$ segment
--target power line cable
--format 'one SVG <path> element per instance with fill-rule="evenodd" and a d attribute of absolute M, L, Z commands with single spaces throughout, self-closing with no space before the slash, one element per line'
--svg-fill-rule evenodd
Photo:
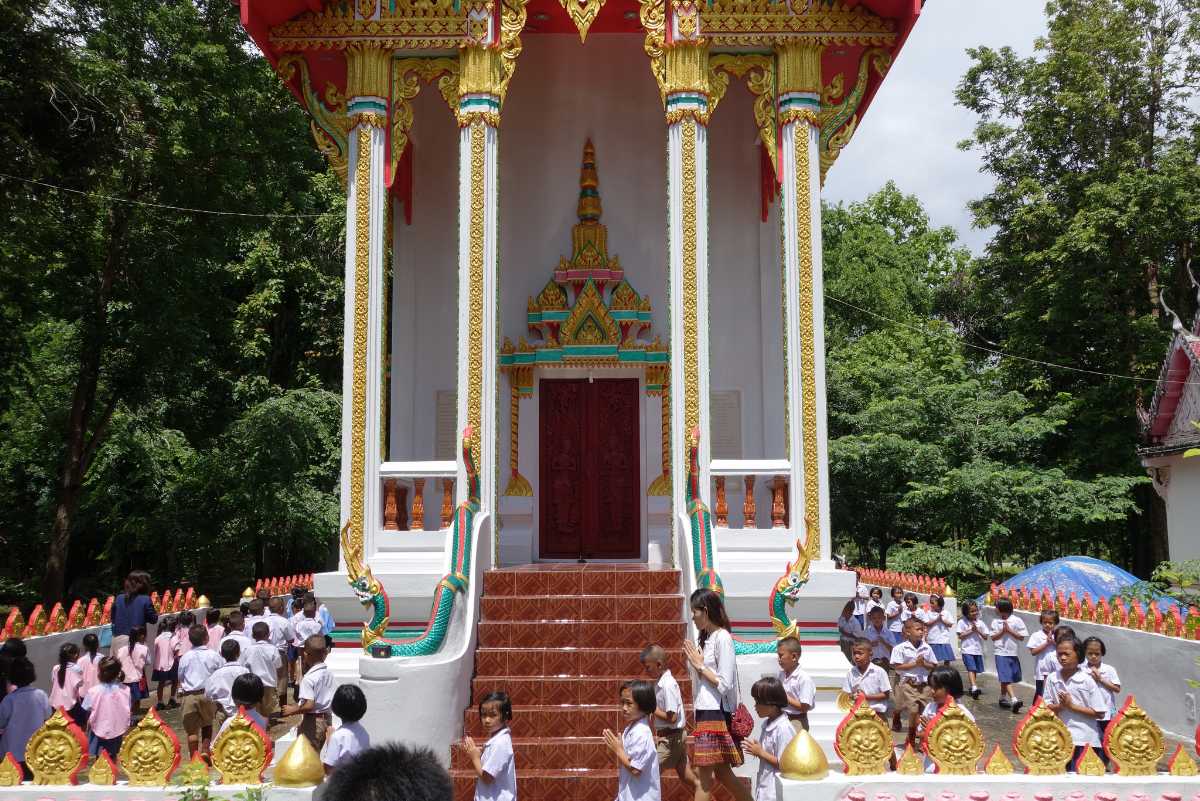
<path fill-rule="evenodd" d="M 1161 379 L 1140 377 L 1094 370 L 1021 356 L 968 342 L 956 332 L 952 335 L 963 345 L 1002 358 L 1017 360 L 1050 368 L 1087 374 L 1095 376 L 1159 384 Z M 883 321 L 927 335 L 933 333 L 926 329 L 912 324 L 890 318 L 851 303 L 826 292 L 825 297 L 845 306 Z M 1182 381 L 1162 379 L 1161 383 L 1189 386 L 1200 386 L 1200 382 Z"/>
<path fill-rule="evenodd" d="M 312 218 L 327 216 L 323 213 L 296 214 L 236 212 L 183 207 L 119 197 L 74 189 L 37 180 L 0 172 L 0 178 L 18 181 L 50 189 L 119 203 L 123 203 L 145 207 L 178 212 L 247 218 L 262 218 L 283 219 Z"/>

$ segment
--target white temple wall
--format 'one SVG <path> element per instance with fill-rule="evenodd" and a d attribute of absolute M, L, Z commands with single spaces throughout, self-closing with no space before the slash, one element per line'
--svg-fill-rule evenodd
<path fill-rule="evenodd" d="M 545 284 L 561 256 L 569 256 L 571 226 L 575 224 L 582 146 L 589 136 L 594 143 L 610 255 L 618 256 L 630 284 L 654 303 L 652 333 L 668 340 L 665 129 L 657 85 L 651 75 L 640 35 L 592 34 L 585 47 L 573 36 L 528 37 L 504 106 L 500 136 L 500 281 L 501 335 L 515 342 L 526 335 L 526 304 Z M 734 79 L 709 127 L 712 391 L 737 390 L 740 394 L 742 458 L 784 457 L 778 214 L 774 205 L 767 224 L 760 221 L 759 155 L 750 94 Z M 390 459 L 436 459 L 436 394 L 454 390 L 457 199 L 456 195 L 457 141 L 453 119 L 436 89 L 426 85 L 415 102 L 414 224 L 396 223 Z M 565 370 L 535 373 L 535 397 L 521 400 L 520 471 L 538 492 L 538 428 L 536 382 L 542 376 L 568 377 Z M 661 400 L 642 396 L 641 484 L 644 490 L 661 471 Z M 507 378 L 499 380 L 499 493 L 507 487 L 509 458 Z M 755 496 L 765 525 L 769 518 L 770 492 L 762 481 Z M 731 519 L 740 520 L 741 494 L 730 482 Z M 641 371 L 595 371 L 596 377 L 638 375 Z M 643 509 L 643 543 L 648 523 Z"/>

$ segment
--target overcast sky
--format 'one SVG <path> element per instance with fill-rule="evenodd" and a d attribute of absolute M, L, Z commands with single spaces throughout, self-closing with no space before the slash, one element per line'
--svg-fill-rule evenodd
<path fill-rule="evenodd" d="M 955 104 L 954 89 L 970 64 L 966 47 L 1011 45 L 1021 55 L 1033 54 L 1033 40 L 1046 32 L 1043 0 L 929 0 L 905 45 L 851 141 L 827 175 L 824 196 L 831 202 L 860 200 L 892 178 L 903 192 L 918 195 L 935 225 L 950 225 L 957 229 L 963 242 L 980 254 L 989 237 L 989 232 L 972 228 L 966 202 L 985 194 L 991 187 L 991 177 L 981 172 L 978 154 L 957 150 L 956 143 L 971 136 L 976 116 Z"/>

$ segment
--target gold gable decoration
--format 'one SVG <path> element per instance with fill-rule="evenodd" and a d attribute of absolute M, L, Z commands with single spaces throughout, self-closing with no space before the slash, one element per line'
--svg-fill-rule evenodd
<path fill-rule="evenodd" d="M 75 783 L 78 774 L 86 764 L 87 742 L 82 732 L 63 712 L 62 708 L 57 708 L 52 715 L 30 738 L 26 747 L 26 763 L 33 775 L 33 783 L 37 785 L 70 785 Z"/>
<path fill-rule="evenodd" d="M 178 739 L 152 708 L 125 736 L 118 754 L 119 765 L 128 777 L 130 786 L 165 786 L 171 774 L 178 765 L 180 758 L 180 748 Z"/>
<path fill-rule="evenodd" d="M 619 328 L 609 312 L 595 283 L 590 280 L 583 287 L 569 316 L 562 326 L 559 341 L 562 346 L 575 345 L 593 346 L 598 345 L 621 345 L 621 337 Z"/>
<path fill-rule="evenodd" d="M 924 738 L 924 744 L 928 754 L 937 767 L 938 774 L 955 775 L 975 775 L 977 763 L 984 753 L 985 747 L 982 733 L 977 725 L 956 702 L 950 701 L 936 717 Z"/>
<path fill-rule="evenodd" d="M 1026 773 L 1033 775 L 1057 775 L 1065 773 L 1066 767 L 1072 756 L 1074 747 L 1070 733 L 1065 724 L 1039 698 L 1029 713 L 1019 725 L 1014 735 L 1014 744 L 1017 755 L 1026 766 Z"/>
<path fill-rule="evenodd" d="M 1115 773 L 1124 776 L 1143 776 L 1154 775 L 1157 771 L 1157 763 L 1164 755 L 1164 738 L 1160 728 L 1137 703 L 1134 696 L 1130 696 L 1109 726 L 1105 739 L 1105 746 L 1109 755 L 1116 764 Z"/>
<path fill-rule="evenodd" d="M 219 772 L 222 784 L 253 784 L 261 782 L 263 772 L 270 763 L 272 752 L 271 742 L 257 726 L 239 709 L 238 713 L 232 718 L 228 727 L 212 743 L 212 765 Z"/>

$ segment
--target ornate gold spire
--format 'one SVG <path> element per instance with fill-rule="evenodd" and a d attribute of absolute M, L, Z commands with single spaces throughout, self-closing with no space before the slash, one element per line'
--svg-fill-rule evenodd
<path fill-rule="evenodd" d="M 595 161 L 595 148 L 590 138 L 585 141 L 580 178 L 580 195 L 577 210 L 577 214 L 580 221 L 598 223 L 602 213 L 601 203 L 598 189 L 599 185 Z"/>
<path fill-rule="evenodd" d="M 580 174 L 580 189 L 577 207 L 578 222 L 572 229 L 572 249 L 570 259 L 561 259 L 553 280 L 561 284 L 571 284 L 577 293 L 588 279 L 595 281 L 602 292 L 606 284 L 619 282 L 623 274 L 617 257 L 610 258 L 607 252 L 607 228 L 600 221 L 602 210 L 594 145 L 589 138 L 585 143 Z"/>

